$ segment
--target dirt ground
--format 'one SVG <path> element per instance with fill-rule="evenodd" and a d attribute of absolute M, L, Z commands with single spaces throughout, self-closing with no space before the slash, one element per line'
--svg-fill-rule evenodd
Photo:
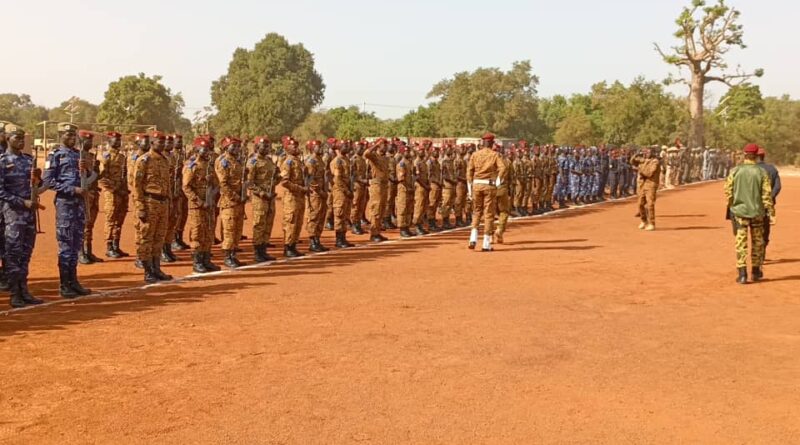
<path fill-rule="evenodd" d="M 778 217 L 763 284 L 736 285 L 732 231 L 723 217 L 722 183 L 716 182 L 659 194 L 657 232 L 638 231 L 633 201 L 609 203 L 511 223 L 505 243 L 490 254 L 467 251 L 464 231 L 337 252 L 235 272 L 0 315 L 0 444 L 98 443 L 373 444 L 552 444 L 800 443 L 800 177 L 786 177 L 778 205 Z M 51 212 L 46 214 L 32 269 L 33 291 L 54 300 L 57 285 Z M 107 290 L 138 286 L 142 277 L 128 259 L 79 268 L 87 286 Z M 179 276 L 190 272 L 185 262 L 165 268 Z M 127 231 L 124 248 L 133 248 Z"/>

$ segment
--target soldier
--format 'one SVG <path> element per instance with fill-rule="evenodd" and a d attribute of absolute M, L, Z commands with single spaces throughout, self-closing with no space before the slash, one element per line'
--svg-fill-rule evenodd
<path fill-rule="evenodd" d="M 524 211 L 525 188 L 526 172 L 526 166 L 523 160 L 523 156 L 516 156 L 515 153 L 517 151 L 516 144 L 511 147 L 512 154 L 510 157 L 501 151 L 501 155 L 507 161 L 511 161 L 509 166 L 513 168 L 515 172 L 514 179 L 513 190 L 509 189 L 511 185 L 507 184 L 507 191 L 514 193 L 508 197 L 511 209 L 519 216 L 527 216 L 527 212 Z M 500 204 L 500 199 L 498 199 L 498 208 Z M 500 190 L 497 191 L 499 196 Z"/>
<path fill-rule="evenodd" d="M 496 204 L 497 184 L 497 178 L 506 177 L 506 165 L 498 154 L 492 150 L 494 143 L 495 135 L 488 133 L 482 137 L 482 148 L 470 157 L 467 169 L 467 179 L 470 189 L 468 193 L 470 197 L 474 197 L 472 225 L 468 247 L 473 250 L 477 246 L 478 230 L 482 217 L 485 218 L 482 251 L 492 251 L 491 238 L 494 231 L 494 213 Z"/>
<path fill-rule="evenodd" d="M 546 185 L 545 174 L 549 175 L 549 171 L 544 171 L 547 165 L 546 160 L 546 155 L 543 156 L 541 147 L 537 145 L 532 148 L 530 159 L 530 166 L 532 178 L 530 197 L 532 204 L 532 210 L 535 215 L 544 213 L 545 209 L 545 191 Z"/>
<path fill-rule="evenodd" d="M 211 225 L 214 219 L 214 204 L 217 187 L 215 174 L 210 162 L 210 143 L 208 139 L 202 136 L 194 139 L 192 146 L 196 153 L 185 162 L 181 176 L 182 190 L 187 200 L 189 235 L 189 240 L 192 251 L 193 271 L 197 273 L 204 273 L 221 270 L 220 268 L 211 262 L 211 249 L 213 242 L 214 229 Z"/>
<path fill-rule="evenodd" d="M 599 180 L 597 188 L 597 196 L 600 202 L 605 201 L 605 192 L 608 180 L 608 177 L 610 168 L 609 164 L 610 160 L 608 151 L 605 146 L 600 149 L 599 160 Z"/>
<path fill-rule="evenodd" d="M 774 209 L 776 205 L 776 200 L 782 188 L 779 172 L 774 165 L 764 162 L 766 152 L 764 148 L 759 146 L 757 153 L 758 160 L 757 165 L 766 171 L 768 175 L 771 189 L 771 201 Z M 765 216 L 763 236 L 764 241 L 763 246 L 764 253 L 761 258 L 766 260 L 766 250 L 770 241 L 771 226 Z"/>
<path fill-rule="evenodd" d="M 244 167 L 240 161 L 241 151 L 241 140 L 233 137 L 225 137 L 221 144 L 223 152 L 217 159 L 215 165 L 215 170 L 220 186 L 219 213 L 223 233 L 222 248 L 225 266 L 232 268 L 240 267 L 245 264 L 238 260 L 236 253 L 241 237 L 242 226 L 240 222 L 244 217 L 244 205 L 247 198 L 243 182 L 244 176 Z"/>
<path fill-rule="evenodd" d="M 172 251 L 172 244 L 174 240 L 175 227 L 177 226 L 177 219 L 179 216 L 175 206 L 177 193 L 175 187 L 177 187 L 176 182 L 179 166 L 177 158 L 174 153 L 175 140 L 174 135 L 166 135 L 165 147 L 163 153 L 168 162 L 169 168 L 170 187 L 168 195 L 168 204 L 169 208 L 167 222 L 165 241 L 160 254 L 162 262 L 169 263 L 177 262 L 177 258 Z"/>
<path fill-rule="evenodd" d="M 742 164 L 733 168 L 726 180 L 724 190 L 730 214 L 733 216 L 736 230 L 736 250 L 738 275 L 737 282 L 741 284 L 747 283 L 747 262 L 748 230 L 750 236 L 752 277 L 754 281 L 760 281 L 763 277 L 762 271 L 764 248 L 763 232 L 765 222 L 774 226 L 776 220 L 775 209 L 773 205 L 769 174 L 755 163 L 759 147 L 755 144 L 749 144 L 744 147 L 744 160 Z"/>
<path fill-rule="evenodd" d="M 135 137 L 136 150 L 127 157 L 127 177 L 128 189 L 132 194 L 132 198 L 134 202 L 137 200 L 136 193 L 136 189 L 134 186 L 136 163 L 140 157 L 147 153 L 150 148 L 150 142 L 149 135 L 145 134 L 137 134 Z M 141 232 L 139 229 L 139 220 L 138 218 L 134 220 L 135 238 L 135 242 L 138 248 L 140 241 L 139 236 Z M 136 268 L 143 269 L 143 265 L 137 255 L 134 265 Z"/>
<path fill-rule="evenodd" d="M 324 164 L 327 172 L 331 172 L 330 167 L 332 161 L 336 156 L 335 147 L 338 141 L 334 138 L 327 138 L 326 150 L 323 159 Z M 333 230 L 334 217 L 333 214 L 333 193 L 328 193 L 327 208 L 325 220 L 325 230 Z M 332 176 L 327 174 L 328 186 L 328 191 L 332 190 Z"/>
<path fill-rule="evenodd" d="M 413 167 L 413 175 L 415 179 L 414 210 L 412 223 L 416 226 L 416 235 L 424 235 L 429 233 L 424 228 L 424 222 L 427 217 L 429 195 L 430 189 L 428 164 L 425 157 L 429 148 L 433 143 L 427 140 L 423 142 L 421 149 L 417 153 L 417 158 L 414 162 Z"/>
<path fill-rule="evenodd" d="M 455 228 L 450 222 L 450 216 L 452 212 L 456 193 L 456 187 L 457 183 L 453 157 L 453 148 L 451 144 L 446 144 L 441 162 L 441 173 L 443 186 L 441 211 L 442 221 L 442 229 L 447 230 Z"/>
<path fill-rule="evenodd" d="M 169 208 L 169 197 L 171 189 L 171 180 L 169 162 L 163 153 L 166 142 L 166 135 L 159 131 L 153 131 L 150 136 L 150 147 L 149 151 L 138 157 L 134 166 L 135 171 L 134 182 L 134 200 L 138 223 L 137 230 L 138 234 L 137 257 L 141 263 L 144 270 L 144 281 L 148 283 L 171 280 L 172 276 L 164 273 L 160 267 L 162 247 L 166 239 Z"/>
<path fill-rule="evenodd" d="M 289 137 L 286 147 L 287 156 L 280 168 L 281 184 L 285 190 L 283 197 L 283 207 L 284 255 L 289 258 L 305 256 L 296 250 L 296 244 L 299 238 L 305 210 L 305 197 L 309 190 L 305 185 L 305 170 L 302 162 L 299 157 L 298 142 Z"/>
<path fill-rule="evenodd" d="M 327 172 L 322 155 L 323 147 L 321 141 L 316 140 L 308 142 L 307 147 L 309 154 L 305 161 L 306 177 L 306 187 L 310 190 L 306 196 L 308 208 L 306 230 L 310 238 L 310 245 L 309 250 L 313 252 L 327 252 L 329 249 L 322 245 L 320 239 L 323 230 L 324 220 L 327 210 L 328 189 Z"/>
<path fill-rule="evenodd" d="M 522 191 L 521 206 L 520 204 L 522 216 L 528 216 L 534 213 L 537 207 L 537 203 L 534 202 L 531 209 L 531 199 L 533 192 L 533 164 L 531 159 L 532 155 L 532 150 L 524 139 L 518 142 L 520 149 L 518 152 L 517 157 L 521 158 L 522 164 L 522 172 L 524 176 L 522 183 L 523 190 Z"/>
<path fill-rule="evenodd" d="M 90 294 L 92 290 L 82 287 L 77 278 L 77 268 L 78 256 L 83 244 L 85 213 L 85 190 L 81 187 L 83 174 L 81 170 L 80 155 L 76 148 L 78 128 L 74 124 L 62 123 L 57 126 L 61 144 L 48 155 L 44 173 L 44 184 L 55 191 L 56 225 L 56 238 L 59 246 L 58 261 L 60 280 L 60 295 L 67 299 Z"/>
<path fill-rule="evenodd" d="M 439 149 L 436 147 L 431 147 L 429 156 L 427 162 L 430 189 L 428 195 L 428 208 L 427 217 L 428 225 L 431 231 L 436 232 L 441 231 L 437 224 L 437 220 L 436 216 L 438 208 L 441 204 L 442 194 L 442 182 L 441 165 L 439 162 Z"/>
<path fill-rule="evenodd" d="M 104 230 L 106 242 L 106 257 L 113 258 L 127 257 L 130 255 L 120 249 L 121 230 L 128 210 L 128 200 L 129 190 L 127 184 L 126 162 L 125 155 L 120 151 L 122 136 L 119 132 L 107 132 L 107 149 L 101 154 L 99 167 L 98 184 L 103 193 L 104 211 L 106 220 Z"/>
<path fill-rule="evenodd" d="M 352 225 L 352 233 L 356 235 L 360 235 L 364 234 L 361 223 L 361 219 L 366 207 L 367 197 L 366 195 L 369 184 L 367 177 L 367 165 L 363 155 L 365 149 L 365 145 L 363 141 L 358 141 L 356 144 L 355 153 L 351 161 L 351 171 L 354 195 L 351 210 L 350 220 Z"/>
<path fill-rule="evenodd" d="M 34 247 L 36 235 L 36 210 L 45 208 L 38 203 L 38 198 L 40 184 L 34 180 L 35 175 L 33 157 L 22 152 L 25 144 L 25 132 L 22 128 L 12 124 L 5 124 L 5 133 L 8 145 L 4 153 L 0 154 L 0 211 L 6 224 L 2 236 L 7 249 L 4 260 L 10 292 L 10 305 L 15 308 L 40 304 L 44 302 L 30 294 L 27 284 L 30 258 Z"/>
<path fill-rule="evenodd" d="M 458 227 L 465 227 L 466 225 L 463 218 L 467 203 L 467 185 L 466 174 L 467 162 L 465 158 L 467 151 L 467 147 L 461 144 L 456 150 L 453 161 L 454 175 L 456 180 L 454 205 L 455 217 L 455 225 Z"/>
<path fill-rule="evenodd" d="M 496 195 L 497 209 L 499 214 L 497 227 L 494 233 L 494 241 L 499 244 L 503 244 L 504 240 L 503 237 L 511 208 L 510 185 L 514 183 L 519 184 L 520 188 L 525 186 L 516 179 L 517 174 L 525 175 L 526 171 L 526 167 L 521 163 L 515 163 L 515 154 L 513 148 L 508 155 L 504 153 L 502 146 L 496 144 L 495 149 L 501 157 L 501 161 L 505 167 L 502 175 L 498 177 L 498 182 L 496 188 Z M 520 169 L 519 173 L 515 168 L 515 165 Z"/>
<path fill-rule="evenodd" d="M 99 210 L 99 188 L 96 180 L 89 182 L 84 195 L 86 203 L 85 208 L 86 214 L 86 218 L 84 226 L 83 245 L 79 258 L 79 262 L 86 265 L 98 262 L 103 262 L 103 260 L 95 256 L 92 252 L 93 231 Z M 81 170 L 95 178 L 96 178 L 99 164 L 96 153 L 92 151 L 93 145 L 93 133 L 81 129 L 78 133 L 78 145 L 80 153 Z"/>
<path fill-rule="evenodd" d="M 609 160 L 608 170 L 608 183 L 610 191 L 610 198 L 614 200 L 618 198 L 618 190 L 619 176 L 620 162 L 618 156 L 618 152 L 615 148 L 611 153 Z"/>
<path fill-rule="evenodd" d="M 382 242 L 388 240 L 381 233 L 383 229 L 384 213 L 388 197 L 389 179 L 389 162 L 386 156 L 388 142 L 384 138 L 380 138 L 375 141 L 371 147 L 364 152 L 363 156 L 368 164 L 368 171 L 370 172 L 369 185 L 369 203 L 368 207 L 371 221 L 370 228 L 370 240 L 374 242 Z"/>
<path fill-rule="evenodd" d="M 175 190 L 174 206 L 176 215 L 176 221 L 174 231 L 174 241 L 172 242 L 171 249 L 177 251 L 183 251 L 190 247 L 183 241 L 183 234 L 188 218 L 188 201 L 182 190 L 182 171 L 187 157 L 183 141 L 183 136 L 180 134 L 174 134 L 174 148 L 173 152 L 176 161 Z"/>
<path fill-rule="evenodd" d="M 247 183 L 252 195 L 253 231 L 254 260 L 258 263 L 272 261 L 276 259 L 267 253 L 275 216 L 275 187 L 280 178 L 278 170 L 271 157 L 271 143 L 267 136 L 262 136 L 254 139 L 256 155 L 250 159 L 247 174 Z"/>
<path fill-rule="evenodd" d="M 396 229 L 397 225 L 392 221 L 395 215 L 397 190 L 398 182 L 396 176 L 396 165 L 400 157 L 397 153 L 397 146 L 400 139 L 394 138 L 387 148 L 386 154 L 388 174 L 388 189 L 386 203 L 384 210 L 383 228 Z"/>
<path fill-rule="evenodd" d="M 398 188 L 396 200 L 397 221 L 400 228 L 400 236 L 403 238 L 409 238 L 414 236 L 409 230 L 412 220 L 414 208 L 414 197 L 415 179 L 413 173 L 413 165 L 412 151 L 401 144 L 398 150 L 398 154 L 402 156 L 396 166 L 396 175 L 398 182 Z"/>
<path fill-rule="evenodd" d="M 330 166 L 332 181 L 332 190 L 331 188 L 334 221 L 333 226 L 336 237 L 336 247 L 341 248 L 354 247 L 346 239 L 349 215 L 351 214 L 351 208 L 354 193 L 353 188 L 349 153 L 350 147 L 347 141 L 340 141 L 333 146 L 336 153 L 335 158 L 331 161 Z"/>
<path fill-rule="evenodd" d="M 7 136 L 5 132 L 5 125 L 12 125 L 3 121 L 0 121 L 0 154 L 7 152 L 8 143 Z M 3 264 L 0 268 L 0 291 L 8 291 L 9 287 L 5 271 L 4 261 Z M 4 245 L 4 237 L 0 235 L 0 261 L 3 261 L 5 252 Z M 3 213 L 0 211 L 0 233 L 4 233 L 5 229 L 5 225 L 3 221 Z"/>
<path fill-rule="evenodd" d="M 544 201 L 543 205 L 546 211 L 553 211 L 554 190 L 556 186 L 559 176 L 559 167 L 556 159 L 555 148 L 553 147 L 547 147 L 546 154 L 546 161 L 543 168 L 545 181 L 544 190 Z"/>
<path fill-rule="evenodd" d="M 644 148 L 641 155 L 637 155 L 632 158 L 631 162 L 634 167 L 638 169 L 637 193 L 639 210 L 641 221 L 639 228 L 647 231 L 651 231 L 655 230 L 655 208 L 656 194 L 658 189 L 660 177 L 660 165 L 658 159 L 654 157 L 650 148 Z"/>

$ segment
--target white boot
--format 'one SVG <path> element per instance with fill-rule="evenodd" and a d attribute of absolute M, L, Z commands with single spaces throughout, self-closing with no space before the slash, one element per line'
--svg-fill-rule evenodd
<path fill-rule="evenodd" d="M 474 249 L 477 243 L 478 233 L 478 229 L 474 228 L 472 228 L 470 234 L 469 245 L 467 246 L 471 249 Z"/>
<path fill-rule="evenodd" d="M 486 235 L 485 233 L 483 240 L 483 245 L 482 250 L 485 251 L 491 251 L 493 250 L 491 246 L 491 235 Z"/>

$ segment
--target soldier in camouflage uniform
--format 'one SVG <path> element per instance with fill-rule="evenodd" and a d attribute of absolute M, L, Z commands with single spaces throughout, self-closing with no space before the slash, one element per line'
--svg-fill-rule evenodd
<path fill-rule="evenodd" d="M 90 183 L 85 191 L 86 210 L 82 250 L 79 256 L 79 262 L 86 265 L 98 262 L 103 262 L 103 260 L 95 256 L 92 251 L 93 230 L 96 222 L 99 211 L 99 202 L 100 192 L 96 180 Z M 93 149 L 93 133 L 85 130 L 78 131 L 78 142 L 81 158 L 81 169 L 96 178 L 99 166 L 98 157 Z"/>
<path fill-rule="evenodd" d="M 113 258 L 120 258 L 130 256 L 120 249 L 121 232 L 128 209 L 129 192 L 127 180 L 127 173 L 126 156 L 120 151 L 122 136 L 119 132 L 107 132 L 107 148 L 101 155 L 99 169 L 98 184 L 102 191 L 104 206 L 105 220 L 106 257 Z"/>
<path fill-rule="evenodd" d="M 221 270 L 220 268 L 211 262 L 211 250 L 213 242 L 214 229 L 211 225 L 214 219 L 214 204 L 217 187 L 216 175 L 210 161 L 210 143 L 208 139 L 202 136 L 194 139 L 193 146 L 195 153 L 184 164 L 181 176 L 183 194 L 187 200 L 187 218 L 189 230 L 189 240 L 192 251 L 193 271 L 197 273 L 204 273 Z"/>
<path fill-rule="evenodd" d="M 236 253 L 242 234 L 242 221 L 244 217 L 244 207 L 247 197 L 243 191 L 244 167 L 241 161 L 241 140 L 233 137 L 227 137 L 221 142 L 221 147 L 224 151 L 217 159 L 215 163 L 215 171 L 220 185 L 219 216 L 221 221 L 223 236 L 222 240 L 223 262 L 227 267 L 236 268 L 245 264 L 237 258 Z"/>
<path fill-rule="evenodd" d="M 254 141 L 256 153 L 249 161 L 247 173 L 247 183 L 252 195 L 253 231 L 254 258 L 256 262 L 272 261 L 276 259 L 267 253 L 275 217 L 275 187 L 280 179 L 278 169 L 271 157 L 271 143 L 267 136 L 256 137 Z"/>

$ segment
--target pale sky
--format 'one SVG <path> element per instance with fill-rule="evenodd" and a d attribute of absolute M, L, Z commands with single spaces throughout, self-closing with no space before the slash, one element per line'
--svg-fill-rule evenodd
<path fill-rule="evenodd" d="M 232 52 L 238 47 L 250 48 L 270 31 L 282 34 L 292 43 L 301 42 L 315 55 L 316 66 L 327 85 L 323 107 L 367 104 L 366 109 L 384 117 L 399 117 L 409 109 L 428 102 L 424 97 L 434 83 L 455 73 L 482 66 L 509 69 L 513 61 L 529 59 L 541 81 L 539 95 L 586 93 L 592 84 L 601 80 L 629 82 L 638 75 L 660 81 L 670 71 L 653 49 L 654 41 L 666 46 L 673 44 L 674 20 L 687 0 L 554 0 L 432 1 L 411 0 L 391 2 L 350 0 L 330 1 L 279 1 L 229 0 L 225 1 L 143 0 L 134 2 L 97 0 L 62 0 L 10 1 L 3 2 L 3 39 L 6 63 L 15 62 L 0 72 L 0 92 L 28 93 L 36 103 L 51 107 L 74 95 L 99 104 L 109 83 L 122 76 L 141 72 L 162 75 L 164 84 L 185 97 L 187 118 L 209 102 L 210 83 L 226 72 Z M 800 17 L 800 2 L 787 0 L 728 0 L 741 11 L 747 49 L 730 54 L 731 66 L 740 63 L 747 69 L 765 68 L 766 76 L 756 81 L 765 95 L 789 94 L 800 98 L 800 35 L 794 30 Z M 684 94 L 683 87 L 674 87 L 673 92 Z"/>

